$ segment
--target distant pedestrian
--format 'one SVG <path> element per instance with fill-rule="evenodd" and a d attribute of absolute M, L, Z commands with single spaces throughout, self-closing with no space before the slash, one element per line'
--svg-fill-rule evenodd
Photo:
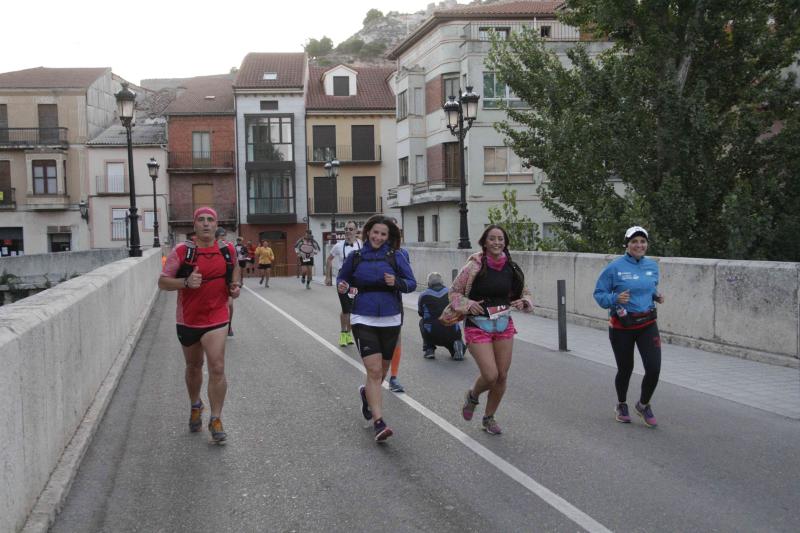
<path fill-rule="evenodd" d="M 392 357 L 388 383 L 389 387 L 392 392 L 401 393 L 405 392 L 405 387 L 399 382 L 399 367 L 402 356 L 402 337 L 399 337 Z M 408 263 L 411 263 L 410 257 L 408 251 L 402 247 L 402 230 L 400 230 L 400 244 L 395 253 L 404 255 Z M 390 220 L 399 228 L 398 220 L 392 216 Z M 404 316 L 404 308 L 401 306 L 401 323 Z"/>
<path fill-rule="evenodd" d="M 594 298 L 601 307 L 609 310 L 609 336 L 617 367 L 615 382 L 617 401 L 615 408 L 615 419 L 622 423 L 630 423 L 631 419 L 626 401 L 627 393 L 634 366 L 634 346 L 638 347 L 645 373 L 641 385 L 640 399 L 635 406 L 636 412 L 648 427 L 657 427 L 657 422 L 649 403 L 658 383 L 661 363 L 661 340 L 657 322 L 656 302 L 660 304 L 664 302 L 664 298 L 658 290 L 659 276 L 659 264 L 645 255 L 649 242 L 649 236 L 646 230 L 639 226 L 633 226 L 626 231 L 624 239 L 625 253 L 605 267 L 598 278 L 594 292 Z"/>
<path fill-rule="evenodd" d="M 419 325 L 423 344 L 423 356 L 427 359 L 434 359 L 436 346 L 441 346 L 447 349 L 454 360 L 463 360 L 464 350 L 464 344 L 462 340 L 460 324 L 445 326 L 438 320 L 449 303 L 448 288 L 444 286 L 441 274 L 437 272 L 431 272 L 427 279 L 427 288 L 420 295 L 418 301 L 418 313 L 420 317 Z"/>
<path fill-rule="evenodd" d="M 249 256 L 247 248 L 244 241 L 243 237 L 239 236 L 236 241 L 235 248 L 237 256 L 237 260 L 240 268 L 244 272 L 248 265 L 248 260 Z"/>
<path fill-rule="evenodd" d="M 481 394 L 488 390 L 488 396 L 482 424 L 484 430 L 491 434 L 501 434 L 502 430 L 495 419 L 495 414 L 506 390 L 508 374 L 512 358 L 513 338 L 516 332 L 510 313 L 511 308 L 531 313 L 533 307 L 530 294 L 525 285 L 524 274 L 518 265 L 512 261 L 508 248 L 509 239 L 505 230 L 497 225 L 488 225 L 479 240 L 482 251 L 472 255 L 456 277 L 449 292 L 450 306 L 456 312 L 466 315 L 464 332 L 469 351 L 477 363 L 480 373 L 471 388 L 466 391 L 462 408 L 462 415 L 465 420 L 471 420 Z"/>
<path fill-rule="evenodd" d="M 190 411 L 189 430 L 194 433 L 201 430 L 204 405 L 200 397 L 203 381 L 203 364 L 208 361 L 208 396 L 211 412 L 209 428 L 214 443 L 223 444 L 228 439 L 221 422 L 221 415 L 227 388 L 224 365 L 226 339 L 225 330 L 229 323 L 228 297 L 236 298 L 240 295 L 241 275 L 233 246 L 216 241 L 217 215 L 211 207 L 200 207 L 194 213 L 194 227 L 196 235 L 196 243 L 190 241 L 177 245 L 170 254 L 159 278 L 158 285 L 161 290 L 178 291 L 176 320 L 178 338 L 181 343 L 186 365 L 185 378 L 191 406 Z"/>
<path fill-rule="evenodd" d="M 274 253 L 270 246 L 269 240 L 262 240 L 260 246 L 255 251 L 256 260 L 261 276 L 258 284 L 264 284 L 266 288 L 269 288 L 269 283 L 271 270 L 274 259 Z"/>
<path fill-rule="evenodd" d="M 218 227 L 215 233 L 215 237 L 220 247 L 224 245 L 232 244 L 225 240 L 226 236 L 226 230 L 222 227 Z M 228 330 L 227 335 L 230 337 L 234 336 L 232 328 L 232 320 L 234 308 L 233 302 L 233 298 L 229 297 L 228 301 L 229 313 L 229 317 Z"/>
<path fill-rule="evenodd" d="M 345 239 L 334 244 L 327 258 L 327 272 L 325 280 L 326 285 L 332 285 L 332 281 L 338 274 L 346 257 L 362 248 L 361 240 L 357 238 L 357 226 L 355 221 L 350 220 L 345 223 Z M 339 346 L 346 346 L 355 342 L 351 329 L 350 318 L 350 314 L 352 309 L 353 295 L 347 294 L 339 294 L 337 290 L 341 310 L 340 317 L 340 325 Z"/>
<path fill-rule="evenodd" d="M 255 253 L 256 247 L 251 240 L 247 240 L 248 263 L 248 267 L 247 272 L 251 274 L 253 273 L 255 262 Z"/>
<path fill-rule="evenodd" d="M 301 282 L 306 285 L 309 290 L 313 272 L 314 260 L 314 256 L 320 252 L 321 248 L 314 238 L 310 228 L 301 239 L 296 243 L 295 250 L 299 258 L 301 266 Z"/>
<path fill-rule="evenodd" d="M 365 384 L 359 388 L 363 417 L 373 421 L 376 442 L 382 442 L 394 433 L 383 419 L 381 384 L 388 371 L 394 350 L 399 338 L 402 321 L 402 299 L 400 293 L 414 292 L 416 281 L 405 255 L 395 253 L 400 243 L 400 232 L 392 220 L 381 215 L 375 215 L 366 222 L 362 232 L 363 248 L 347 256 L 337 276 L 337 289 L 340 294 L 346 294 L 352 290 L 356 294 L 351 315 L 352 330 L 367 374 Z"/>

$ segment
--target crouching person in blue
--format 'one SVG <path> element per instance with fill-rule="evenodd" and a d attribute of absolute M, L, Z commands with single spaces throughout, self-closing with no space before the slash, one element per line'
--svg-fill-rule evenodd
<path fill-rule="evenodd" d="M 337 276 L 337 289 L 340 294 L 351 294 L 354 298 L 351 319 L 352 331 L 366 371 L 366 382 L 359 389 L 364 419 L 373 420 L 376 442 L 383 442 L 394 433 L 383 419 L 381 386 L 389 368 L 395 347 L 399 339 L 402 322 L 402 301 L 401 294 L 415 291 L 416 281 L 406 256 L 396 252 L 400 245 L 400 230 L 390 218 L 375 214 L 364 224 L 362 236 L 363 248 L 347 256 Z"/>
<path fill-rule="evenodd" d="M 428 275 L 427 282 L 427 289 L 423 291 L 418 300 L 418 313 L 421 318 L 419 323 L 421 336 L 423 341 L 423 356 L 427 359 L 435 358 L 435 346 L 441 346 L 447 349 L 454 360 L 464 360 L 464 346 L 461 335 L 461 329 L 459 324 L 448 326 L 443 325 L 438 319 L 449 303 L 448 288 L 444 286 L 441 274 L 437 272 L 433 272 Z"/>

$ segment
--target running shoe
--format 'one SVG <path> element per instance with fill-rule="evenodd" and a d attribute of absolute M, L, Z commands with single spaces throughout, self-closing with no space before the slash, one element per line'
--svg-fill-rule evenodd
<path fill-rule="evenodd" d="M 379 443 L 383 442 L 394 434 L 391 428 L 387 426 L 383 420 L 380 419 L 374 423 L 375 437 L 375 441 Z"/>
<path fill-rule="evenodd" d="M 423 355 L 424 359 L 435 359 L 435 349 L 433 348 L 425 348 Z"/>
<path fill-rule="evenodd" d="M 306 283 L 305 276 L 302 276 L 301 279 L 301 284 L 305 284 Z"/>
<path fill-rule="evenodd" d="M 404 388 L 400 383 L 396 376 L 391 376 L 389 380 L 389 386 L 391 391 L 396 393 L 400 393 L 405 392 Z"/>
<path fill-rule="evenodd" d="M 195 405 L 191 406 L 191 409 L 189 425 L 190 432 L 198 432 L 202 430 L 202 415 L 204 408 L 202 401 L 200 401 L 198 406 Z"/>
<path fill-rule="evenodd" d="M 309 289 L 310 291 L 310 278 L 306 283 L 306 289 Z"/>
<path fill-rule="evenodd" d="M 346 332 L 340 332 L 339 339 L 339 346 L 342 347 L 347 346 L 348 342 L 348 336 Z"/>
<path fill-rule="evenodd" d="M 234 335 L 232 328 L 229 327 L 227 335 L 229 337 L 233 337 Z"/>
<path fill-rule="evenodd" d="M 220 419 L 216 417 L 212 417 L 210 421 L 208 427 L 213 442 L 221 445 L 226 443 L 227 436 L 224 430 Z"/>
<path fill-rule="evenodd" d="M 490 434 L 494 435 L 498 435 L 502 433 L 502 431 L 500 427 L 495 420 L 493 415 L 483 417 L 482 424 L 483 430 Z"/>
<path fill-rule="evenodd" d="M 452 356 L 454 360 L 459 361 L 464 361 L 464 354 L 465 348 L 463 343 L 460 339 L 454 342 L 454 348 Z"/>
<path fill-rule="evenodd" d="M 361 410 L 362 414 L 366 420 L 372 420 L 372 413 L 367 400 L 365 390 L 365 386 L 361 385 L 359 388 L 359 393 L 361 400 Z"/>
<path fill-rule="evenodd" d="M 655 417 L 652 411 L 650 404 L 642 405 L 641 402 L 637 402 L 635 409 L 637 413 L 643 420 L 646 426 L 653 428 L 657 427 L 657 422 Z"/>
<path fill-rule="evenodd" d="M 623 402 L 624 403 L 618 403 L 615 408 L 615 418 L 617 422 L 624 423 L 631 423 L 631 418 L 629 414 L 629 410 L 627 404 Z"/>
<path fill-rule="evenodd" d="M 475 407 L 479 404 L 479 400 L 472 397 L 471 390 L 467 390 L 464 397 L 464 402 L 462 408 L 462 416 L 465 420 L 470 421 L 473 417 Z"/>
<path fill-rule="evenodd" d="M 348 331 L 347 334 L 347 342 L 350 346 L 351 345 L 355 344 L 354 335 L 353 337 L 352 331 Z"/>

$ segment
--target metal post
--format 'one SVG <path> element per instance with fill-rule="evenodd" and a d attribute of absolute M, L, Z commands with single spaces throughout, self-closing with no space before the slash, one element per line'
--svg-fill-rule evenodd
<path fill-rule="evenodd" d="M 460 237 L 458 245 L 458 249 L 470 249 L 468 230 L 466 192 L 465 160 L 464 151 L 464 137 L 466 133 L 464 129 L 463 113 L 459 111 L 459 127 L 458 136 L 459 144 L 460 178 L 460 206 L 459 210 L 460 214 Z"/>
<path fill-rule="evenodd" d="M 140 244 L 138 228 L 138 219 L 136 203 L 135 183 L 132 146 L 131 125 L 130 119 L 127 119 L 124 124 L 127 136 L 127 142 L 129 174 L 130 206 L 130 211 L 129 215 L 130 221 L 130 242 L 129 257 L 141 257 L 142 255 Z"/>
<path fill-rule="evenodd" d="M 568 351 L 567 346 L 566 314 L 566 293 L 565 280 L 557 280 L 557 294 L 558 302 L 557 306 L 558 314 L 558 325 L 559 347 L 559 351 Z"/>
<path fill-rule="evenodd" d="M 159 235 L 159 228 L 157 212 L 156 182 L 153 178 L 153 196 L 154 230 L 154 239 L 153 248 L 159 248 L 161 247 Z"/>

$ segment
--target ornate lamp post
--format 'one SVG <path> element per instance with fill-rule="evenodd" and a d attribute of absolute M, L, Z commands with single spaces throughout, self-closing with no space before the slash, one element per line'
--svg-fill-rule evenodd
<path fill-rule="evenodd" d="M 158 177 L 159 166 L 155 159 L 151 157 L 147 164 L 149 174 L 152 180 L 153 186 L 153 205 L 154 227 L 154 237 L 153 248 L 160 248 L 158 216 L 157 215 L 156 181 Z"/>
<path fill-rule="evenodd" d="M 136 94 L 128 88 L 128 84 L 123 82 L 121 90 L 115 95 L 118 111 L 118 115 L 127 134 L 127 141 L 129 176 L 130 210 L 129 218 L 130 220 L 130 238 L 129 257 L 140 257 L 142 254 L 140 246 L 135 188 L 131 130 L 131 122 L 134 116 L 134 111 Z"/>
<path fill-rule="evenodd" d="M 335 243 L 337 239 L 336 234 L 336 213 L 338 209 L 338 203 L 337 180 L 340 166 L 340 162 L 336 159 L 326 162 L 324 166 L 328 177 L 333 179 L 334 202 L 331 215 L 331 225 L 332 239 Z"/>
<path fill-rule="evenodd" d="M 472 92 L 473 87 L 467 85 L 466 90 L 456 101 L 455 96 L 450 96 L 443 106 L 447 119 L 447 126 L 451 133 L 458 138 L 459 144 L 460 172 L 460 235 L 458 249 L 467 249 L 471 248 L 469 241 L 467 218 L 466 185 L 464 148 L 464 140 L 466 133 L 471 127 L 477 115 L 478 101 L 480 96 Z"/>

